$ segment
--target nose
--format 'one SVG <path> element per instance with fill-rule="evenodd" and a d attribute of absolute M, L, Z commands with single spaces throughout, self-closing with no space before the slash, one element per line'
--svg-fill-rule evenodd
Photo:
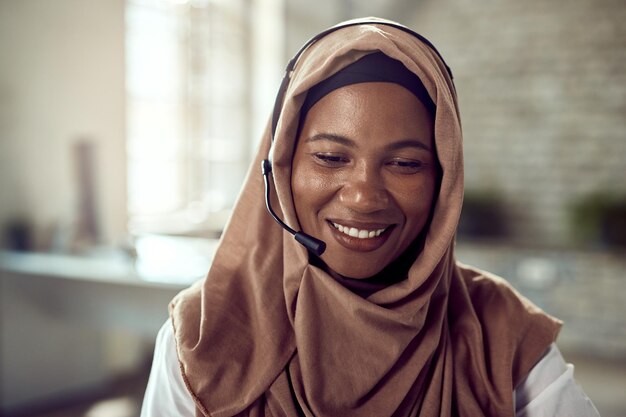
<path fill-rule="evenodd" d="M 354 172 L 349 175 L 339 193 L 339 201 L 346 207 L 360 213 L 372 213 L 386 208 L 389 202 L 389 195 L 380 173 L 362 169 L 361 172 Z"/>

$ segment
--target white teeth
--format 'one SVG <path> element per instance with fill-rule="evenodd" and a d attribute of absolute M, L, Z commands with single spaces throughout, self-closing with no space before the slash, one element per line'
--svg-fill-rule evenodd
<path fill-rule="evenodd" d="M 381 235 L 386 229 L 386 228 L 379 229 L 375 230 L 361 230 L 353 227 L 349 227 L 338 224 L 333 222 L 333 226 L 339 231 L 352 237 L 355 237 L 360 239 L 373 238 Z"/>

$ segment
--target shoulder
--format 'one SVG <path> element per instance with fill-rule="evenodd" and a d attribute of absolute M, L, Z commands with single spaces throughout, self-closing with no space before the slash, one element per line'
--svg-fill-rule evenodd
<path fill-rule="evenodd" d="M 505 279 L 494 274 L 474 267 L 458 263 L 461 279 L 466 290 L 471 304 L 479 319 L 493 319 L 492 315 L 496 312 L 500 313 L 503 320 L 513 318 L 521 314 L 527 319 L 526 323 L 530 325 L 540 322 L 555 330 L 554 337 L 562 322 L 547 314 L 519 292 Z"/>
<path fill-rule="evenodd" d="M 450 298 L 451 331 L 458 343 L 468 339 L 474 342 L 470 345 L 477 349 L 482 348 L 485 354 L 489 353 L 491 366 L 506 366 L 510 371 L 514 386 L 522 379 L 539 360 L 550 345 L 555 341 L 561 325 L 560 321 L 550 316 L 517 291 L 504 279 L 494 274 L 469 266 L 458 263 Z"/>
<path fill-rule="evenodd" d="M 497 306 L 504 303 L 513 303 L 523 305 L 533 305 L 529 302 L 503 278 L 487 271 L 482 270 L 475 267 L 458 263 L 458 266 L 461 272 L 461 276 L 474 305 L 491 306 L 495 302 Z"/>
<path fill-rule="evenodd" d="M 152 366 L 142 406 L 141 417 L 169 417 L 185 415 L 194 415 L 195 411 L 194 402 L 183 380 L 177 354 L 172 323 L 169 319 L 161 328 L 157 335 Z"/>
<path fill-rule="evenodd" d="M 463 264 L 457 263 L 457 285 L 452 288 L 451 299 L 458 303 L 464 300 L 465 308 L 459 309 L 457 318 L 462 324 L 469 309 L 474 317 L 487 331 L 489 327 L 503 327 L 518 335 L 518 338 L 524 338 L 526 332 L 535 333 L 539 331 L 547 334 L 549 341 L 538 354 L 544 352 L 548 345 L 556 338 L 561 322 L 547 314 L 519 292 L 505 279 L 487 271 Z M 452 311 L 456 310 L 452 305 Z M 507 322 L 507 327 L 503 324 Z"/>
<path fill-rule="evenodd" d="M 598 417 L 599 413 L 583 390 L 576 382 L 574 378 L 574 366 L 565 362 L 557 346 L 553 343 L 541 359 L 521 382 L 515 390 L 516 417 L 542 417 L 547 416 L 592 417 Z"/>

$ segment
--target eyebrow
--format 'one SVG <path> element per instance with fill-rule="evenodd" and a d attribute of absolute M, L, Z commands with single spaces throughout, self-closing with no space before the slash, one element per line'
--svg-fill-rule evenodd
<path fill-rule="evenodd" d="M 307 143 L 323 140 L 326 140 L 340 144 L 348 147 L 355 148 L 356 144 L 353 140 L 344 136 L 330 133 L 319 133 L 305 139 Z M 396 150 L 409 147 L 418 148 L 431 152 L 432 152 L 432 148 L 422 141 L 416 138 L 411 138 L 398 141 L 391 144 L 386 147 L 387 150 Z"/>

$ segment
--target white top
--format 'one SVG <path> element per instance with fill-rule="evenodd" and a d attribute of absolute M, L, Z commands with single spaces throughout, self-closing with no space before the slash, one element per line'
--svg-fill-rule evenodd
<path fill-rule="evenodd" d="M 599 417 L 599 413 L 573 377 L 574 365 L 566 364 L 556 344 L 552 344 L 546 354 L 533 368 L 525 379 L 514 392 L 516 417 L 552 417 L 556 416 L 579 417 Z M 168 320 L 160 330 L 157 337 L 152 368 L 145 395 L 140 417 L 195 417 L 195 404 L 183 381 L 176 351 L 172 325 Z"/>

